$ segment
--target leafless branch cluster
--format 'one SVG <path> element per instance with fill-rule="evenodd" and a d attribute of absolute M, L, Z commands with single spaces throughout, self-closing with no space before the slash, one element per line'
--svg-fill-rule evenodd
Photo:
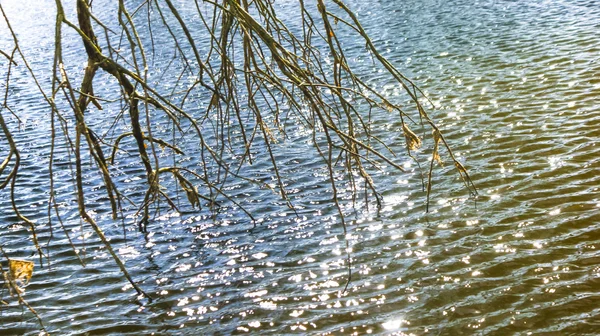
<path fill-rule="evenodd" d="M 382 200 L 371 174 L 385 166 L 403 172 L 391 145 L 376 137 L 371 116 L 375 108 L 397 113 L 406 142 L 403 147 L 409 156 L 422 145 L 422 140 L 410 127 L 429 129 L 434 145 L 426 186 L 428 201 L 434 164 L 441 161 L 439 145 L 443 146 L 471 193 L 476 191 L 464 167 L 457 161 L 442 134 L 426 111 L 430 103 L 420 89 L 400 72 L 380 53 L 351 9 L 340 0 L 297 1 L 296 27 L 289 27 L 279 15 L 274 3 L 267 0 L 194 0 L 194 12 L 184 14 L 172 0 L 146 0 L 133 3 L 118 0 L 117 23 L 99 20 L 91 0 L 76 0 L 76 22 L 68 19 L 61 0 L 56 0 L 56 15 L 52 91 L 44 92 L 20 47 L 16 33 L 10 28 L 14 40 L 13 50 L 1 52 L 7 68 L 3 103 L 0 112 L 0 125 L 10 147 L 0 165 L 0 189 L 9 188 L 15 216 L 30 227 L 41 261 L 43 253 L 35 233 L 35 223 L 21 214 L 14 198 L 20 163 L 19 149 L 2 114 L 10 113 L 18 118 L 18 111 L 8 103 L 12 67 L 26 66 L 48 105 L 52 144 L 49 167 L 50 187 L 54 189 L 53 156 L 57 142 L 64 141 L 70 151 L 79 214 L 84 222 L 90 225 L 138 293 L 146 295 L 130 276 L 96 221 L 89 213 L 83 178 L 84 167 L 89 159 L 102 182 L 113 220 L 122 216 L 122 202 L 138 206 L 139 229 L 145 230 L 154 209 L 165 207 L 179 212 L 178 196 L 161 186 L 170 178 L 193 207 L 216 207 L 220 198 L 229 201 L 252 218 L 252 214 L 226 193 L 227 181 L 237 180 L 272 189 L 293 209 L 276 154 L 277 142 L 286 140 L 289 120 L 310 132 L 313 148 L 329 175 L 331 198 L 338 210 L 342 228 L 346 230 L 339 189 L 341 183 L 349 184 L 355 198 L 361 191 L 379 205 Z M 403 107 L 371 85 L 355 71 L 341 40 L 349 36 L 364 43 L 366 51 L 412 101 L 412 105 Z M 145 172 L 146 190 L 142 200 L 133 199 L 119 188 L 111 172 L 122 145 L 132 139 L 141 166 Z M 159 31 L 167 37 L 175 56 L 172 61 L 183 65 L 178 68 L 169 63 L 161 76 L 168 76 L 174 88 L 170 90 L 151 80 L 152 60 L 159 49 L 155 35 Z M 110 122 L 127 124 L 123 132 L 98 134 L 90 126 L 90 111 L 103 110 L 103 104 L 121 104 L 122 112 Z M 81 50 L 88 57 L 84 74 L 69 72 L 64 60 L 64 30 L 74 31 L 82 41 Z M 259 148 L 268 154 L 276 187 L 241 173 L 243 168 L 253 164 L 252 148 Z M 95 77 L 109 75 L 120 97 L 117 101 L 95 94 Z M 193 156 L 200 163 L 197 171 L 160 158 L 160 149 L 171 151 L 173 156 Z M 57 218 L 62 225 L 54 190 L 50 190 L 48 218 Z M 156 130 L 157 119 L 163 120 L 173 130 L 171 139 L 163 139 Z M 184 152 L 181 138 L 196 143 L 195 153 Z M 335 176 L 340 170 L 346 178 L 342 182 Z M 200 109 L 197 105 L 198 96 L 206 102 Z M 4 19 L 11 28 L 10 21 L 0 4 Z"/>

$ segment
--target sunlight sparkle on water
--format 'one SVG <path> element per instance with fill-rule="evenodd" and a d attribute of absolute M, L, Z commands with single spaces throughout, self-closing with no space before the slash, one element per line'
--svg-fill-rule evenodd
<path fill-rule="evenodd" d="M 384 197 L 384 201 L 385 207 L 381 210 L 385 212 L 393 210 L 393 206 L 401 203 L 407 200 L 409 196 L 403 195 L 399 195 L 395 194 L 397 195 L 392 195 Z"/>
<path fill-rule="evenodd" d="M 466 223 L 467 226 L 472 226 L 479 223 L 479 220 L 467 220 Z"/>
<path fill-rule="evenodd" d="M 276 310 L 277 308 L 277 304 L 271 301 L 261 301 L 259 304 L 260 307 L 264 309 L 271 310 Z"/>
<path fill-rule="evenodd" d="M 259 290 L 259 291 L 247 293 L 243 295 L 246 297 L 254 298 L 262 296 L 267 294 L 269 292 L 266 290 Z"/>
<path fill-rule="evenodd" d="M 550 156 L 548 159 L 548 163 L 550 164 L 550 168 L 553 169 L 563 166 L 565 162 L 564 161 L 561 157 L 557 156 Z"/>
<path fill-rule="evenodd" d="M 261 252 L 254 254 L 251 256 L 256 259 L 262 259 L 268 256 L 268 254 Z"/>
<path fill-rule="evenodd" d="M 392 331 L 397 330 L 401 328 L 404 321 L 404 320 L 400 318 L 396 318 L 398 319 L 391 320 L 382 324 L 382 325 L 384 329 Z"/>
<path fill-rule="evenodd" d="M 124 247 L 119 249 L 119 253 L 122 257 L 127 258 L 134 258 L 140 255 L 140 251 L 139 253 L 134 247 L 130 246 L 126 247 Z"/>
<path fill-rule="evenodd" d="M 293 312 L 289 314 L 290 316 L 294 317 L 298 317 L 303 314 L 304 311 L 302 310 L 294 310 Z"/>

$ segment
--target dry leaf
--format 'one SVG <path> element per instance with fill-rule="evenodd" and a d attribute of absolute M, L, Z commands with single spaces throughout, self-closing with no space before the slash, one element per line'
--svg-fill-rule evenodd
<path fill-rule="evenodd" d="M 200 205 L 197 188 L 192 186 L 193 187 L 189 188 L 183 187 L 186 193 L 188 200 L 192 206 L 194 209 L 196 205 L 199 207 L 200 207 Z"/>
<path fill-rule="evenodd" d="M 432 131 L 435 143 L 438 144 L 441 139 L 441 134 L 438 129 L 433 129 L 433 131 Z"/>
<path fill-rule="evenodd" d="M 9 264 L 10 276 L 15 283 L 20 287 L 24 287 L 28 285 L 33 273 L 34 263 L 30 261 L 13 259 L 9 259 Z"/>
<path fill-rule="evenodd" d="M 421 140 L 415 133 L 410 130 L 406 124 L 402 125 L 403 130 L 407 143 L 407 145 L 409 150 L 415 150 L 421 147 Z"/>
<path fill-rule="evenodd" d="M 217 106 L 219 102 L 219 99 L 218 95 L 214 94 L 213 95 L 211 99 L 209 107 L 210 106 Z"/>
<path fill-rule="evenodd" d="M 194 209 L 197 205 L 199 209 L 200 207 L 200 203 L 198 189 L 194 186 L 182 176 L 178 174 L 175 174 L 175 175 L 179 181 L 181 186 L 184 190 L 186 194 L 188 200 Z"/>
<path fill-rule="evenodd" d="M 438 148 L 436 145 L 433 152 L 433 160 L 434 160 L 439 163 L 439 164 L 443 166 L 443 161 L 442 161 L 440 156 L 438 152 Z"/>
<path fill-rule="evenodd" d="M 441 135 L 439 131 L 440 130 L 435 129 L 433 130 L 434 144 L 433 155 L 433 159 L 441 165 L 443 165 L 443 162 L 439 154 L 439 143 L 441 139 Z"/>

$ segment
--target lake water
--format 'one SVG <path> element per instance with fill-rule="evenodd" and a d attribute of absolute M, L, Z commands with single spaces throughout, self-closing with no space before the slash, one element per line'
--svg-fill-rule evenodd
<path fill-rule="evenodd" d="M 37 310 L 51 334 L 178 335 L 262 334 L 527 335 L 576 335 L 600 333 L 600 202 L 598 191 L 600 180 L 600 4 L 593 1 L 418 1 L 411 0 L 350 3 L 383 54 L 428 93 L 438 109 L 431 112 L 470 174 L 479 192 L 478 199 L 471 198 L 449 163 L 436 168 L 429 214 L 426 210 L 417 167 L 406 158 L 398 158 L 410 173 L 383 172 L 375 178 L 385 197 L 381 213 L 359 209 L 348 217 L 353 276 L 346 293 L 341 293 L 347 278 L 344 236 L 329 195 L 327 179 L 305 140 L 279 144 L 281 165 L 299 209 L 297 217 L 268 190 L 248 189 L 242 184 L 231 184 L 231 193 L 245 202 L 260 220 L 255 229 L 244 214 L 230 208 L 213 220 L 209 213 L 160 214 L 149 226 L 146 234 L 139 233 L 131 219 L 114 222 L 108 219 L 106 204 L 90 206 L 136 280 L 155 300 L 140 300 L 89 228 L 80 225 L 74 201 L 65 195 L 60 207 L 66 227 L 87 265 L 83 268 L 55 219 L 49 248 L 51 265 L 41 269 L 25 227 L 12 216 L 6 189 L 0 193 L 0 243 L 11 257 L 35 260 L 37 265 L 24 297 Z M 23 154 L 18 204 L 38 223 L 42 243 L 51 237 L 47 219 L 48 110 L 19 66 L 10 98 L 25 125 L 12 131 Z M 51 73 L 54 11 L 52 1 L 1 1 L 22 41 L 25 52 L 44 84 Z M 2 297 L 10 304 L 0 306 L 0 335 L 38 334 L 37 320 L 4 291 Z M 143 178 L 136 155 L 124 156 L 114 174 L 125 182 Z M 382 111 L 373 118 L 386 130 L 385 137 L 401 148 L 403 141 L 393 116 Z M 85 58 L 80 53 L 80 41 L 69 32 L 64 46 L 72 68 L 80 71 Z M 358 58 L 361 70 L 390 97 L 397 89 L 371 72 L 370 58 Z M 57 149 L 57 178 L 68 178 L 67 152 Z M 101 199 L 98 176 L 89 175 L 90 199 Z M 10 51 L 11 41 L 2 23 L 0 49 Z M 252 175 L 266 174 L 269 166 L 259 160 Z M 281 2 L 279 6 L 292 16 L 295 2 Z M 73 187 L 64 182 L 56 187 L 67 196 Z M 6 140 L 0 137 L 0 160 L 4 159 Z M 90 125 L 102 130 L 101 114 Z"/>

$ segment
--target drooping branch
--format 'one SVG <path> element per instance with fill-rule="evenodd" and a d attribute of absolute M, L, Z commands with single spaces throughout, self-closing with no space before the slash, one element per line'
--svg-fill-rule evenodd
<path fill-rule="evenodd" d="M 467 188 L 474 196 L 477 192 L 465 168 L 455 157 L 440 130 L 426 111 L 428 97 L 379 52 L 353 11 L 341 0 L 317 0 L 314 5 L 298 0 L 297 27 L 289 28 L 270 0 L 194 1 L 196 13 L 187 17 L 175 1 L 141 1 L 134 9 L 124 0 L 117 1 L 116 20 L 104 22 L 94 15 L 89 0 L 76 0 L 77 22 L 70 22 L 65 15 L 61 0 L 55 0 L 57 6 L 54 69 L 51 95 L 44 92 L 19 48 L 15 35 L 15 48 L 11 54 L 0 52 L 9 59 L 8 69 L 16 64 L 14 55 L 19 55 L 49 106 L 51 127 L 49 221 L 52 207 L 64 231 L 58 208 L 55 183 L 73 183 L 80 217 L 91 227 L 137 292 L 145 294 L 132 277 L 104 234 L 101 221 L 90 215 L 91 194 L 85 187 L 86 162 L 90 162 L 91 170 L 103 179 L 100 183 L 113 219 L 133 214 L 141 231 L 147 231 L 152 211 L 185 211 L 184 206 L 199 211 L 209 210 L 218 213 L 224 203 L 232 205 L 255 221 L 244 200 L 230 194 L 231 181 L 241 181 L 250 188 L 269 188 L 294 211 L 299 198 L 290 192 L 293 182 L 278 156 L 287 149 L 284 141 L 294 141 L 288 128 L 298 128 L 311 138 L 306 150 L 318 157 L 317 169 L 326 174 L 330 198 L 345 237 L 349 231 L 344 207 L 350 194 L 355 207 L 357 196 L 363 192 L 365 205 L 383 203 L 375 175 L 387 167 L 399 173 L 406 173 L 399 161 L 411 157 L 420 166 L 416 153 L 432 141 L 432 158 L 427 176 L 420 172 L 428 209 L 435 163 L 441 163 L 440 144 L 444 147 Z M 397 98 L 387 96 L 354 69 L 353 58 L 340 39 L 345 34 L 362 43 L 384 73 L 400 87 L 411 103 L 401 108 Z M 18 118 L 8 103 L 8 79 L 3 107 L 0 111 L 0 126 L 8 141 L 9 151 L 0 163 L 0 179 L 8 169 L 8 176 L 0 182 L 0 189 L 10 185 L 14 214 L 32 228 L 35 244 L 41 256 L 33 223 L 20 213 L 14 202 L 18 169 L 23 168 L 18 149 L 1 112 L 8 111 Z M 133 136 L 135 159 L 145 177 L 142 192 L 127 194 L 130 186 L 115 173 L 120 163 L 115 158 L 123 140 Z M 62 28 L 73 29 L 81 39 L 87 62 L 81 77 L 69 73 L 62 57 Z M 165 69 L 156 69 L 158 80 L 150 74 L 157 46 L 152 32 L 165 28 L 163 39 L 172 44 L 173 55 Z M 383 140 L 371 114 L 377 110 L 394 112 L 390 118 L 397 119 L 395 132 L 403 136 L 398 144 Z M 72 181 L 55 181 L 53 166 L 62 129 Z M 249 167 L 257 162 L 268 164 L 270 176 L 256 175 Z M 95 109 L 106 111 L 101 114 L 111 126 L 104 128 L 91 118 Z M 420 125 L 431 132 L 429 143 L 410 129 Z M 95 87 L 94 80 L 104 74 L 110 75 L 108 88 Z M 351 257 L 348 251 L 347 288 L 351 278 Z M 132 204 L 129 210 L 121 206 L 122 199 Z M 108 113 L 119 104 L 117 117 Z M 120 99 L 107 99 L 114 92 L 118 92 Z M 139 13 L 147 15 L 140 26 Z M 345 240 L 346 250 L 350 251 L 349 241 Z M 164 129 L 170 129 L 170 137 L 165 135 Z"/>

